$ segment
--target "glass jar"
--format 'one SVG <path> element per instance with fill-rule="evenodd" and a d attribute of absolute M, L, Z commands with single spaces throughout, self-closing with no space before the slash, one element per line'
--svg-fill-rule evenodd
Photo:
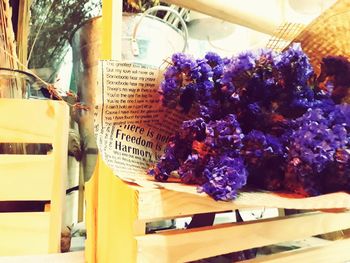
<path fill-rule="evenodd" d="M 32 90 L 35 85 L 36 80 L 35 76 L 30 73 L 24 71 L 7 68 L 0 68 L 0 98 L 29 98 Z"/>
<path fill-rule="evenodd" d="M 0 68 L 0 104 L 2 98 L 13 99 L 30 98 L 30 91 L 34 84 L 36 79 L 32 74 L 23 71 L 6 68 Z M 5 143 L 0 143 L 0 154 L 26 154 L 26 145 L 22 143 L 16 143 L 9 142 Z"/>

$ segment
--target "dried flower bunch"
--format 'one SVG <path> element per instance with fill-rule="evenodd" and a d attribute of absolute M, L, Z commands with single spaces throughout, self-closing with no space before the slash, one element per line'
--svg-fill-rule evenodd
<path fill-rule="evenodd" d="M 156 180 L 165 181 L 170 177 L 179 177 L 183 183 L 198 185 L 198 190 L 208 194 L 217 200 L 232 200 L 237 196 L 238 190 L 247 184 L 266 190 L 286 190 L 307 196 L 311 196 L 336 191 L 350 191 L 350 107 L 349 103 L 350 83 L 350 62 L 344 57 L 327 57 L 323 59 L 322 70 L 320 76 L 315 75 L 307 57 L 298 45 L 294 45 L 283 53 L 277 53 L 267 50 L 243 53 L 230 59 L 222 58 L 214 53 L 209 53 L 201 60 L 182 53 L 174 54 L 172 58 L 172 65 L 166 70 L 161 87 L 162 100 L 166 107 L 175 108 L 185 112 L 195 112 L 198 117 L 184 122 L 168 144 L 165 153 L 154 167 L 150 168 L 149 172 Z"/>

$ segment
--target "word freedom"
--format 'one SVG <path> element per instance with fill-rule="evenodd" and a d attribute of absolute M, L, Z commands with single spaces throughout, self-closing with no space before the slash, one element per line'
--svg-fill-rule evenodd
<path fill-rule="evenodd" d="M 134 136 L 127 134 L 123 132 L 119 129 L 117 129 L 116 134 L 116 141 L 115 148 L 116 150 L 124 152 L 143 157 L 147 159 L 151 160 L 152 155 L 150 151 L 143 150 L 136 147 L 131 146 L 123 144 L 121 141 L 124 141 L 135 144 L 138 146 L 141 146 L 152 149 L 153 145 L 153 142 L 143 139 L 142 136 Z M 117 140 L 120 139 L 120 141 Z"/>

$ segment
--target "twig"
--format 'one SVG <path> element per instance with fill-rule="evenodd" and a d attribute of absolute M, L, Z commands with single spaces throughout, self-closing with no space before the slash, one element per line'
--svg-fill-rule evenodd
<path fill-rule="evenodd" d="M 35 78 L 41 82 L 51 95 L 51 98 L 55 98 L 59 100 L 64 101 L 61 95 L 59 95 L 59 91 L 54 85 L 54 84 L 46 82 L 46 81 L 41 78 L 36 74 L 27 68 L 27 66 L 25 65 L 17 58 L 11 54 L 6 50 L 2 47 L 0 45 L 0 49 L 2 50 L 9 56 L 13 59 L 20 65 L 23 67 L 23 70 L 10 69 L 6 69 L 11 71 L 20 72 L 24 74 L 29 75 Z M 89 110 L 89 107 L 80 103 L 70 103 L 66 101 L 64 102 L 71 107 L 84 110 Z M 65 95 L 70 96 L 76 98 L 78 97 L 70 91 L 69 91 L 65 93 L 67 94 Z"/>
<path fill-rule="evenodd" d="M 34 47 L 40 33 L 42 28 L 45 23 L 49 13 L 50 13 L 51 9 L 53 5 L 53 3 L 57 0 L 53 0 L 49 7 L 48 8 L 47 13 L 46 11 L 45 17 L 42 22 L 33 41 L 28 57 L 27 62 L 27 66 L 29 63 L 29 61 L 31 57 Z"/>

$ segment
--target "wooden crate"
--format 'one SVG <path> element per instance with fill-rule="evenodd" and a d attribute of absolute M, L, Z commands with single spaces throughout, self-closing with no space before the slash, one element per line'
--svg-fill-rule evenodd
<path fill-rule="evenodd" d="M 163 219 L 183 217 L 203 213 L 229 211 L 244 208 L 276 207 L 282 208 L 319 209 L 326 207 L 350 207 L 350 198 L 348 194 L 342 194 L 323 196 L 316 199 L 303 200 L 283 198 L 269 194 L 246 193 L 233 203 L 216 202 L 209 197 L 188 193 L 184 193 L 163 189 L 147 189 L 123 182 L 117 177 L 113 173 L 99 157 L 94 175 L 86 185 L 86 199 L 87 203 L 86 220 L 87 231 L 86 252 L 86 259 L 88 263 L 143 262 L 155 263 L 170 262 L 185 262 L 236 251 L 309 237 L 315 235 L 350 228 L 350 212 L 315 211 L 299 215 L 281 217 L 250 222 L 225 224 L 185 230 L 179 230 L 149 234 L 144 233 L 146 223 Z M 350 242 L 350 238 L 342 240 L 329 242 L 325 245 L 276 254 L 251 260 L 245 262 L 288 262 L 292 263 L 299 262 L 317 263 L 342 262 L 350 259 L 350 253 L 348 249 Z M 121 1 L 103 0 L 103 18 L 102 59 L 117 59 L 121 57 Z M 190 1 L 179 1 L 178 4 L 190 3 Z"/>
<path fill-rule="evenodd" d="M 208 197 L 171 191 L 163 189 L 147 189 L 123 182 L 115 176 L 100 158 L 93 177 L 86 185 L 87 211 L 87 233 L 86 254 L 88 263 L 131 262 L 186 262 L 241 250 L 269 245 L 287 241 L 301 239 L 320 234 L 350 228 L 350 211 L 315 211 L 302 214 L 248 222 L 233 223 L 183 230 L 166 231 L 154 234 L 145 234 L 145 223 L 165 219 L 189 216 L 202 213 L 230 211 L 243 208 L 257 208 L 258 200 L 254 205 L 253 198 L 234 202 L 217 202 Z M 350 238 L 342 240 L 329 242 L 325 245 L 258 258 L 248 262 L 343 262 L 350 259 L 350 253 L 348 249 L 350 242 Z M 266 202 L 266 207 L 273 207 L 278 202 L 274 201 L 270 204 Z M 267 199 L 262 192 L 261 197 Z M 259 198 L 259 193 L 254 195 Z"/>
<path fill-rule="evenodd" d="M 64 185 L 66 177 L 68 121 L 68 107 L 64 102 L 36 100 L 0 99 L 0 143 L 19 143 L 52 144 L 52 151 L 48 154 L 43 155 L 19 154 L 0 154 L 0 207 L 12 205 L 11 212 L 7 211 L 0 213 L 0 256 L 53 253 L 60 252 L 60 242 L 63 199 L 64 201 Z M 42 211 L 28 212 L 21 212 L 21 208 L 16 208 L 19 202 L 31 205 L 34 202 L 39 201 L 44 205 Z"/>

